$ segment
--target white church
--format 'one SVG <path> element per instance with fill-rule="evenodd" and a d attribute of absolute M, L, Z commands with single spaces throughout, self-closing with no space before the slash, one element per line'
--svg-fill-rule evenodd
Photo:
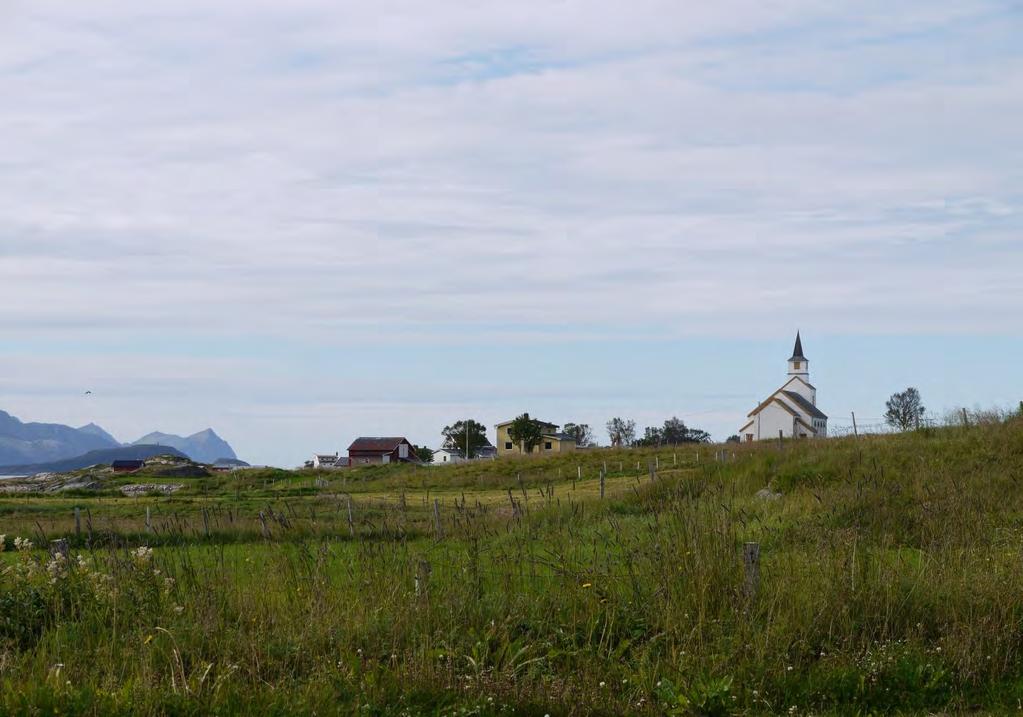
<path fill-rule="evenodd" d="M 787 382 L 747 415 L 747 423 L 738 431 L 742 441 L 766 440 L 779 437 L 794 438 L 826 437 L 828 417 L 816 407 L 816 389 L 809 381 L 808 361 L 803 354 L 800 335 L 798 331 L 792 356 L 788 361 L 788 377 Z"/>

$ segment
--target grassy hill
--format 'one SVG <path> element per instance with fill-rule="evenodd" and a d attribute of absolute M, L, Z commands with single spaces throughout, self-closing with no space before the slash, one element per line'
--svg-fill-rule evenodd
<path fill-rule="evenodd" d="M 0 523 L 7 535 L 0 589 L 0 712 L 291 714 L 721 714 L 925 712 L 1015 709 L 1023 694 L 1023 421 L 1013 421 L 860 439 L 615 451 L 432 468 L 392 466 L 329 473 L 244 470 L 194 480 L 173 496 L 126 498 L 112 490 L 86 495 L 21 496 L 0 501 Z M 41 544 L 62 536 L 72 545 L 67 564 L 38 549 L 14 552 L 14 534 Z M 743 562 L 749 542 L 760 550 L 756 573 Z M 598 473 L 608 471 L 601 499 Z"/>

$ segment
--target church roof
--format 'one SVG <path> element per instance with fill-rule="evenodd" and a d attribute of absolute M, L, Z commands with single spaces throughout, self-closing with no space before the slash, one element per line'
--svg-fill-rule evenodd
<path fill-rule="evenodd" d="M 815 418 L 822 419 L 827 419 L 827 415 L 822 412 L 812 403 L 799 393 L 783 390 L 782 393 L 801 409 L 806 413 Z"/>
<path fill-rule="evenodd" d="M 806 360 L 804 355 L 801 343 L 801 338 L 798 330 L 792 357 L 788 360 Z"/>

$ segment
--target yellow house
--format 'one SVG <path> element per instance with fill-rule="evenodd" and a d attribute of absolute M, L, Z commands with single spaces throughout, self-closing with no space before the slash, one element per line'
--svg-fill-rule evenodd
<path fill-rule="evenodd" d="M 574 436 L 558 432 L 559 425 L 541 422 L 543 433 L 542 439 L 531 451 L 533 455 L 572 452 L 576 450 L 577 446 Z M 508 434 L 514 420 L 509 420 L 496 425 L 497 440 L 496 447 L 499 456 L 523 455 L 525 452 L 522 446 L 515 443 Z"/>

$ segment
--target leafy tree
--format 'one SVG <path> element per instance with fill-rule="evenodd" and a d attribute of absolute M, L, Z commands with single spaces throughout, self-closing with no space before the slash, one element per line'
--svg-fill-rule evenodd
<path fill-rule="evenodd" d="M 589 446 L 593 444 L 593 433 L 588 424 L 582 424 L 566 423 L 562 432 L 570 435 L 574 438 L 577 445 L 582 446 Z"/>
<path fill-rule="evenodd" d="M 648 447 L 659 446 L 663 444 L 663 432 L 661 428 L 653 427 L 646 427 L 642 438 L 636 440 L 634 445 L 641 447 Z"/>
<path fill-rule="evenodd" d="M 904 431 L 913 428 L 918 428 L 925 412 L 925 408 L 921 403 L 920 392 L 914 387 L 909 387 L 903 392 L 893 394 L 886 403 L 887 410 L 885 414 L 885 420 L 890 425 Z"/>
<path fill-rule="evenodd" d="M 688 429 L 683 421 L 675 416 L 665 421 L 663 428 L 661 430 L 661 435 L 663 443 L 672 445 L 687 442 Z"/>
<path fill-rule="evenodd" d="M 421 446 L 413 444 L 412 449 L 422 463 L 431 463 L 435 452 L 431 449 L 425 446 Z"/>
<path fill-rule="evenodd" d="M 691 428 L 687 429 L 686 438 L 683 442 L 690 443 L 707 443 L 711 442 L 711 437 L 709 433 L 700 429 Z"/>
<path fill-rule="evenodd" d="M 732 434 L 726 439 L 726 443 L 740 443 L 741 441 L 740 436 L 736 434 Z"/>
<path fill-rule="evenodd" d="M 643 438 L 635 442 L 637 446 L 646 446 L 676 445 L 684 443 L 705 443 L 710 442 L 710 434 L 700 429 L 688 428 L 680 418 L 674 417 L 665 421 L 663 427 L 646 427 Z"/>
<path fill-rule="evenodd" d="M 509 429 L 509 437 L 518 445 L 524 453 L 531 453 L 534 448 L 541 442 L 543 437 L 544 425 L 541 421 L 531 418 L 527 412 L 515 418 Z"/>
<path fill-rule="evenodd" d="M 468 453 L 465 457 L 470 459 L 476 457 L 482 449 L 490 444 L 486 434 L 486 426 L 474 420 L 470 419 L 457 422 L 444 428 L 442 432 L 445 448 L 459 450 L 465 453 L 467 448 L 468 439 Z"/>
<path fill-rule="evenodd" d="M 625 419 L 618 417 L 610 419 L 607 423 L 606 426 L 612 447 L 616 447 L 631 446 L 635 441 L 635 436 L 636 426 L 635 421 Z"/>

